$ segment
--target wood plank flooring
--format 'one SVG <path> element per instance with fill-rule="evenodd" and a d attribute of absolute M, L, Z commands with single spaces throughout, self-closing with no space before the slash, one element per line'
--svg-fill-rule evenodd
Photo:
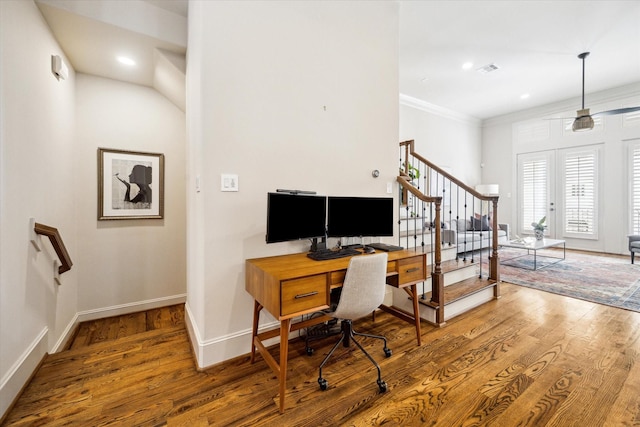
<path fill-rule="evenodd" d="M 316 368 L 337 337 L 315 341 L 315 354 L 307 357 L 302 339 L 291 341 L 286 413 L 280 415 L 276 406 L 278 381 L 262 359 L 251 365 L 246 355 L 200 372 L 196 370 L 180 307 L 111 319 L 81 327 L 71 349 L 48 357 L 2 425 L 10 426 L 69 425 L 95 426 L 116 425 L 135 426 L 374 426 L 627 426 L 640 425 L 640 314 L 502 283 L 502 298 L 477 308 L 449 322 L 443 329 L 423 324 L 423 346 L 415 346 L 415 328 L 381 311 L 375 318 L 354 322 L 358 331 L 385 334 L 394 353 L 387 360 L 377 339 L 362 341 L 380 363 L 389 392 L 382 394 L 377 390 L 375 369 L 354 348 L 339 348 L 322 373 L 329 383 L 328 391 L 319 391 Z"/>

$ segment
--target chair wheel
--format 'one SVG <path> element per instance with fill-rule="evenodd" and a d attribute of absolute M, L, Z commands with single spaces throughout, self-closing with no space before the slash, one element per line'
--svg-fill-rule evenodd
<path fill-rule="evenodd" d="M 327 390 L 328 386 L 328 385 L 327 381 L 323 378 L 318 378 L 318 382 L 320 386 L 320 389 L 323 391 Z M 386 388 L 386 385 L 385 386 Z"/>
<path fill-rule="evenodd" d="M 386 357 L 391 357 L 392 354 L 392 350 L 388 348 L 384 348 L 384 352 Z"/>
<path fill-rule="evenodd" d="M 307 347 L 306 349 L 306 353 L 309 357 L 310 356 L 314 354 L 314 349 L 310 347 Z"/>
<path fill-rule="evenodd" d="M 385 393 L 387 390 L 387 383 L 382 380 L 377 380 L 377 383 L 379 387 L 379 389 L 381 393 Z"/>

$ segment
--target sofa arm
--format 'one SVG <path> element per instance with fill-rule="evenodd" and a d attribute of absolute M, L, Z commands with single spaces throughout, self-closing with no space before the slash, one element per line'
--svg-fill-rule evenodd
<path fill-rule="evenodd" d="M 455 230 L 447 229 L 443 229 L 442 231 L 441 229 L 441 234 L 442 242 L 448 244 L 452 245 L 456 245 L 457 243 L 457 233 Z"/>
<path fill-rule="evenodd" d="M 498 224 L 499 229 L 504 230 L 506 233 L 506 239 L 509 240 L 510 240 L 510 225 L 508 224 Z"/>

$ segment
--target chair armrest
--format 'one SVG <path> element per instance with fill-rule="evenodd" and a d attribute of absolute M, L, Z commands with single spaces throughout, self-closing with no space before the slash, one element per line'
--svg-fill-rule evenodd
<path fill-rule="evenodd" d="M 628 236 L 629 242 L 629 250 L 631 250 L 631 243 L 636 241 L 640 241 L 640 235 L 630 235 Z"/>
<path fill-rule="evenodd" d="M 508 241 L 510 238 L 510 225 L 508 224 L 498 224 L 499 229 L 504 230 L 506 233 L 506 237 Z"/>

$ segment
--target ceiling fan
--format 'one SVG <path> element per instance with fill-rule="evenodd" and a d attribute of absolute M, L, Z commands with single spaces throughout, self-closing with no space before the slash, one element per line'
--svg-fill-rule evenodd
<path fill-rule="evenodd" d="M 622 114 L 636 111 L 640 111 L 640 106 L 615 109 L 613 110 L 609 110 L 591 114 L 588 108 L 585 108 L 584 100 L 585 92 L 585 59 L 591 52 L 583 52 L 577 56 L 582 60 L 582 108 L 577 111 L 577 115 L 574 120 L 572 126 L 573 132 L 591 130 L 594 126 L 593 116 L 611 115 Z"/>

